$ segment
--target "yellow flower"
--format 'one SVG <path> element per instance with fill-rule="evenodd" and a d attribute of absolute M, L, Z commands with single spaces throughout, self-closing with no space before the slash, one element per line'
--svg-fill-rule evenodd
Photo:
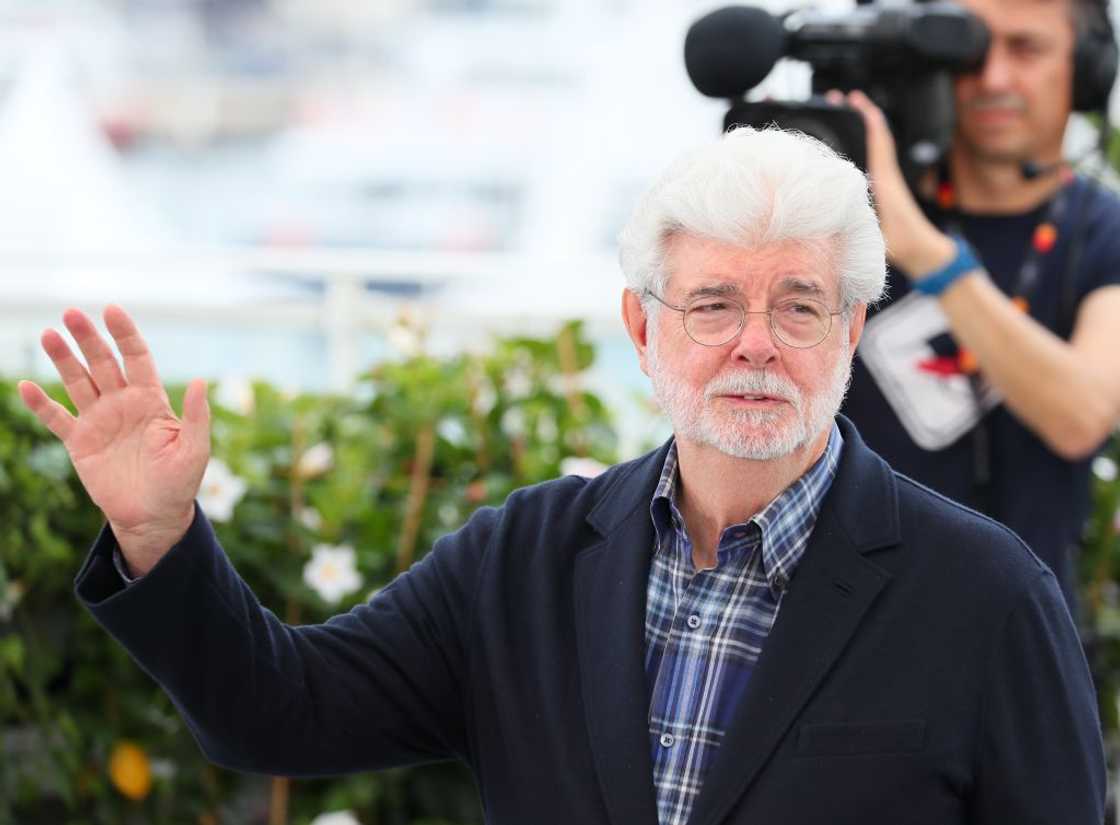
<path fill-rule="evenodd" d="M 115 745 L 111 754 L 109 764 L 109 775 L 114 785 L 124 796 L 135 801 L 143 800 L 151 790 L 151 768 L 148 754 L 136 743 L 122 740 Z"/>

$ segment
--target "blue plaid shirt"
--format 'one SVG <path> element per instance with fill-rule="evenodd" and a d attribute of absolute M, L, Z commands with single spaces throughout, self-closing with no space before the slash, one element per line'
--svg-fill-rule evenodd
<path fill-rule="evenodd" d="M 650 689 L 649 730 L 660 825 L 685 825 L 740 698 L 745 694 L 754 666 L 777 615 L 781 597 L 805 549 L 825 495 L 834 477 L 842 446 L 841 434 L 834 423 L 823 457 L 748 522 L 726 527 L 719 539 L 716 568 L 696 571 L 692 559 L 692 546 L 676 502 L 678 477 L 676 443 L 670 447 L 650 508 L 657 536 L 647 593 L 645 668 Z"/>

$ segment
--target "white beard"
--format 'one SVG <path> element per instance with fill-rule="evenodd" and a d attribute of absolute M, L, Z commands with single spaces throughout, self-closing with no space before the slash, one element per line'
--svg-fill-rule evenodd
<path fill-rule="evenodd" d="M 793 383 L 770 372 L 739 372 L 718 376 L 709 382 L 701 395 L 662 369 L 656 352 L 655 337 L 651 336 L 648 359 L 655 399 L 670 419 L 676 436 L 710 446 L 732 457 L 755 460 L 772 460 L 789 455 L 818 437 L 831 424 L 845 397 L 851 377 L 851 352 L 846 343 L 827 386 L 819 393 L 805 398 Z M 719 395 L 768 395 L 784 399 L 789 404 L 774 410 L 717 410 L 712 407 L 712 398 Z"/>

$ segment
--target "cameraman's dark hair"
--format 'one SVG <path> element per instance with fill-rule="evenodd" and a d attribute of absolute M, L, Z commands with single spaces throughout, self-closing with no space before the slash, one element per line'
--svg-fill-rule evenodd
<path fill-rule="evenodd" d="M 1108 0 L 1069 0 L 1075 39 L 1073 62 L 1073 110 L 1083 112 L 1101 112 L 1107 109 L 1110 93 L 1116 78 L 1120 55 L 1115 38 L 1115 34 L 1108 11 Z"/>
<path fill-rule="evenodd" d="M 1070 4 L 1073 18 L 1075 34 L 1079 36 L 1087 33 L 1097 26 L 1107 27 L 1111 31 L 1112 27 L 1109 15 L 1109 0 L 1067 0 Z"/>

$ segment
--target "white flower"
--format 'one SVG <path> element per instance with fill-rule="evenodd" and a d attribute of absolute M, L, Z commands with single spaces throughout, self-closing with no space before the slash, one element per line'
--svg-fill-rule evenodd
<path fill-rule="evenodd" d="M 303 581 L 325 601 L 332 604 L 336 603 L 346 596 L 358 590 L 362 585 L 362 578 L 355 565 L 355 550 L 349 545 L 333 546 L 319 543 L 313 548 L 312 557 L 303 569 Z"/>
<path fill-rule="evenodd" d="M 460 520 L 460 514 L 457 506 L 449 502 L 440 506 L 437 513 L 440 523 L 445 526 L 455 526 Z"/>
<path fill-rule="evenodd" d="M 10 620 L 15 609 L 18 605 L 26 591 L 26 586 L 19 580 L 9 581 L 5 589 L 0 592 L 0 621 L 6 622 Z"/>
<path fill-rule="evenodd" d="M 537 433 L 538 437 L 542 442 L 549 443 L 555 442 L 559 435 L 559 431 L 555 417 L 549 414 L 544 414 L 538 419 L 537 426 Z"/>
<path fill-rule="evenodd" d="M 349 811 L 337 811 L 320 814 L 309 825 L 361 825 L 360 821 Z"/>
<path fill-rule="evenodd" d="M 518 408 L 510 408 L 503 415 L 500 422 L 501 428 L 506 435 L 511 438 L 519 438 L 525 435 L 526 429 L 525 417 L 523 411 Z"/>
<path fill-rule="evenodd" d="M 1117 478 L 1118 470 L 1116 463 L 1110 458 L 1106 456 L 1098 456 L 1092 463 L 1092 472 L 1101 480 L 1107 482 L 1112 482 Z"/>
<path fill-rule="evenodd" d="M 593 459 L 584 457 L 567 457 L 561 461 L 560 465 L 561 473 L 565 475 L 575 475 L 589 478 L 593 478 L 599 475 L 607 469 L 607 466 Z"/>
<path fill-rule="evenodd" d="M 414 311 L 406 308 L 398 316 L 389 328 L 386 335 L 388 341 L 398 353 L 405 358 L 410 358 L 422 355 L 424 348 L 424 341 L 426 332 L 425 323 Z"/>
<path fill-rule="evenodd" d="M 322 518 L 319 512 L 313 507 L 308 506 L 301 509 L 298 515 L 298 519 L 303 526 L 310 530 L 315 531 L 319 529 L 322 525 Z"/>
<path fill-rule="evenodd" d="M 488 414 L 494 407 L 497 402 L 497 395 L 493 387 L 488 383 L 481 385 L 475 396 L 474 403 L 475 409 L 480 413 L 484 415 Z"/>
<path fill-rule="evenodd" d="M 454 445 L 461 446 L 464 442 L 466 438 L 466 431 L 461 422 L 456 418 L 449 417 L 441 420 L 437 428 L 438 434 L 444 439 Z"/>
<path fill-rule="evenodd" d="M 423 347 L 422 338 L 416 330 L 399 325 L 395 325 L 389 329 L 387 335 L 388 341 L 399 354 L 407 358 L 421 354 Z"/>
<path fill-rule="evenodd" d="M 226 464 L 219 459 L 212 458 L 207 466 L 198 495 L 198 501 L 203 510 L 211 520 L 225 522 L 231 519 L 235 507 L 248 489 L 247 483 L 242 479 L 234 475 Z"/>
<path fill-rule="evenodd" d="M 532 382 L 527 370 L 520 368 L 513 368 L 507 374 L 505 378 L 505 390 L 512 399 L 522 399 L 528 396 L 532 389 Z"/>
<path fill-rule="evenodd" d="M 333 462 L 333 451 L 329 444 L 319 443 L 306 450 L 300 457 L 296 469 L 296 474 L 300 477 L 305 479 L 319 476 L 331 469 Z"/>
<path fill-rule="evenodd" d="M 177 773 L 177 766 L 173 761 L 166 759 L 152 758 L 150 761 L 150 769 L 153 777 L 161 779 L 173 779 Z"/>
<path fill-rule="evenodd" d="M 215 402 L 221 406 L 245 416 L 251 415 L 254 409 L 255 400 L 253 388 L 251 382 L 241 377 L 232 376 L 221 379 L 215 390 Z"/>

